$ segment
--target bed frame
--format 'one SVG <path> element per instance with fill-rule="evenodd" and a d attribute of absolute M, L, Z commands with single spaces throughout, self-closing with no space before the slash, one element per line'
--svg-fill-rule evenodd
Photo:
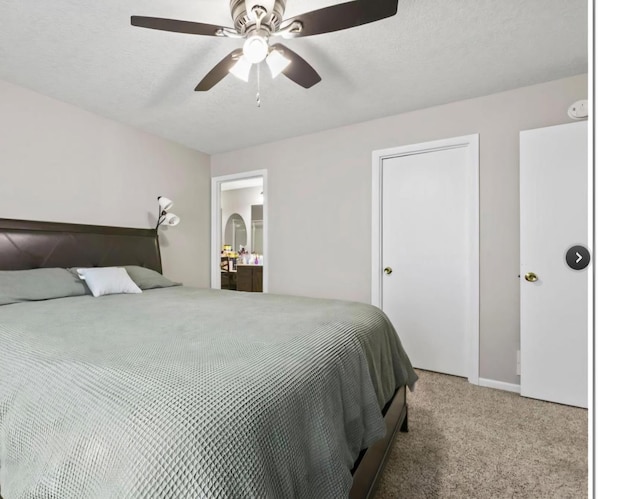
<path fill-rule="evenodd" d="M 0 270 L 20 270 L 57 267 L 88 267 L 138 265 L 162 272 L 161 257 L 157 231 L 153 229 L 143 229 L 19 220 L 0 218 Z M 408 432 L 408 413 L 406 401 L 406 386 L 397 389 L 393 397 L 383 409 L 386 427 L 386 436 L 361 453 L 352 471 L 353 482 L 349 497 L 353 499 L 363 499 L 373 497 L 393 443 L 398 431 Z"/>

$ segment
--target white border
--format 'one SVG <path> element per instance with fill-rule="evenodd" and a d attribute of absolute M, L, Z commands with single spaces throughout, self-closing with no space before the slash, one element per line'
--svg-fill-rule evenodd
<path fill-rule="evenodd" d="M 468 338 L 468 381 L 473 384 L 479 384 L 479 134 L 464 136 L 409 145 L 388 149 L 373 151 L 372 156 L 372 224 L 371 293 L 371 304 L 382 308 L 382 298 L 381 294 L 382 284 L 382 235 L 381 231 L 382 217 L 382 163 L 384 159 L 403 156 L 456 148 L 467 148 L 472 169 L 473 197 L 471 205 L 476 208 L 471 215 L 471 247 L 469 260 L 472 292 L 471 297 L 470 338 Z"/>
<path fill-rule="evenodd" d="M 588 418 L 588 498 L 592 499 L 594 495 L 594 472 L 595 468 L 594 443 L 594 418 L 595 410 L 594 389 L 595 385 L 594 374 L 594 273 L 595 258 L 594 221 L 594 112 L 594 88 L 593 84 L 594 78 L 593 70 L 594 56 L 593 49 L 594 35 L 593 31 L 594 21 L 594 8 L 593 1 L 588 1 L 588 70 L 587 74 L 588 84 L 588 90 L 587 94 L 588 104 L 588 175 L 587 179 L 588 193 L 587 197 L 588 207 L 588 226 L 587 247 L 591 249 L 592 260 L 587 272 L 588 286 L 588 320 L 587 324 L 588 346 L 588 396 L 587 400 Z"/>
<path fill-rule="evenodd" d="M 211 186 L 211 273 L 210 284 L 213 289 L 221 289 L 220 262 L 220 249 L 222 245 L 218 228 L 221 223 L 220 188 L 221 184 L 228 181 L 250 178 L 263 177 L 263 292 L 268 293 L 268 270 L 269 266 L 268 251 L 268 183 L 267 170 L 263 169 L 226 175 L 222 176 L 212 177 Z"/>

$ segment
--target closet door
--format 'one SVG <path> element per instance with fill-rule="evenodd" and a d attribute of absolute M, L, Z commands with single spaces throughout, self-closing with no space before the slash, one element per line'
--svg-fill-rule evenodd
<path fill-rule="evenodd" d="M 478 368 L 478 237 L 478 135 L 436 141 L 377 152 L 374 165 L 379 165 L 380 195 L 381 204 L 374 207 L 374 211 L 380 214 L 380 256 L 377 265 L 374 257 L 374 280 L 379 282 L 381 307 L 393 323 L 414 367 L 465 377 L 477 384 Z"/>
<path fill-rule="evenodd" d="M 588 233 L 588 166 L 587 121 L 520 132 L 520 155 L 521 287 L 521 395 L 533 398 L 587 408 L 588 392 L 588 267 L 580 269 L 590 258 L 587 251 L 576 247 L 587 247 Z"/>

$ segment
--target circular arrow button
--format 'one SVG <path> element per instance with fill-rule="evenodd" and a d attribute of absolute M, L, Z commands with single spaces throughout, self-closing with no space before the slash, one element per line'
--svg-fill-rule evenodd
<path fill-rule="evenodd" d="M 567 265 L 574 270 L 583 270 L 590 264 L 591 256 L 589 251 L 585 246 L 577 245 L 570 248 L 567 252 L 565 257 Z"/>

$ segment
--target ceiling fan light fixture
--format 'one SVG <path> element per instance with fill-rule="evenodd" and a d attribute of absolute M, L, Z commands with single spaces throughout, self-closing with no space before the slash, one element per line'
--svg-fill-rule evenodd
<path fill-rule="evenodd" d="M 238 78 L 248 83 L 250 72 L 252 67 L 252 63 L 243 55 L 238 60 L 232 68 L 228 71 Z"/>
<path fill-rule="evenodd" d="M 272 49 L 266 59 L 267 65 L 268 65 L 272 75 L 272 78 L 276 78 L 291 63 L 291 60 L 285 57 L 280 51 L 276 49 Z"/>
<path fill-rule="evenodd" d="M 255 64 L 262 62 L 266 58 L 269 51 L 268 43 L 264 37 L 257 35 L 249 36 L 243 45 L 243 52 L 244 56 L 250 63 Z"/>

